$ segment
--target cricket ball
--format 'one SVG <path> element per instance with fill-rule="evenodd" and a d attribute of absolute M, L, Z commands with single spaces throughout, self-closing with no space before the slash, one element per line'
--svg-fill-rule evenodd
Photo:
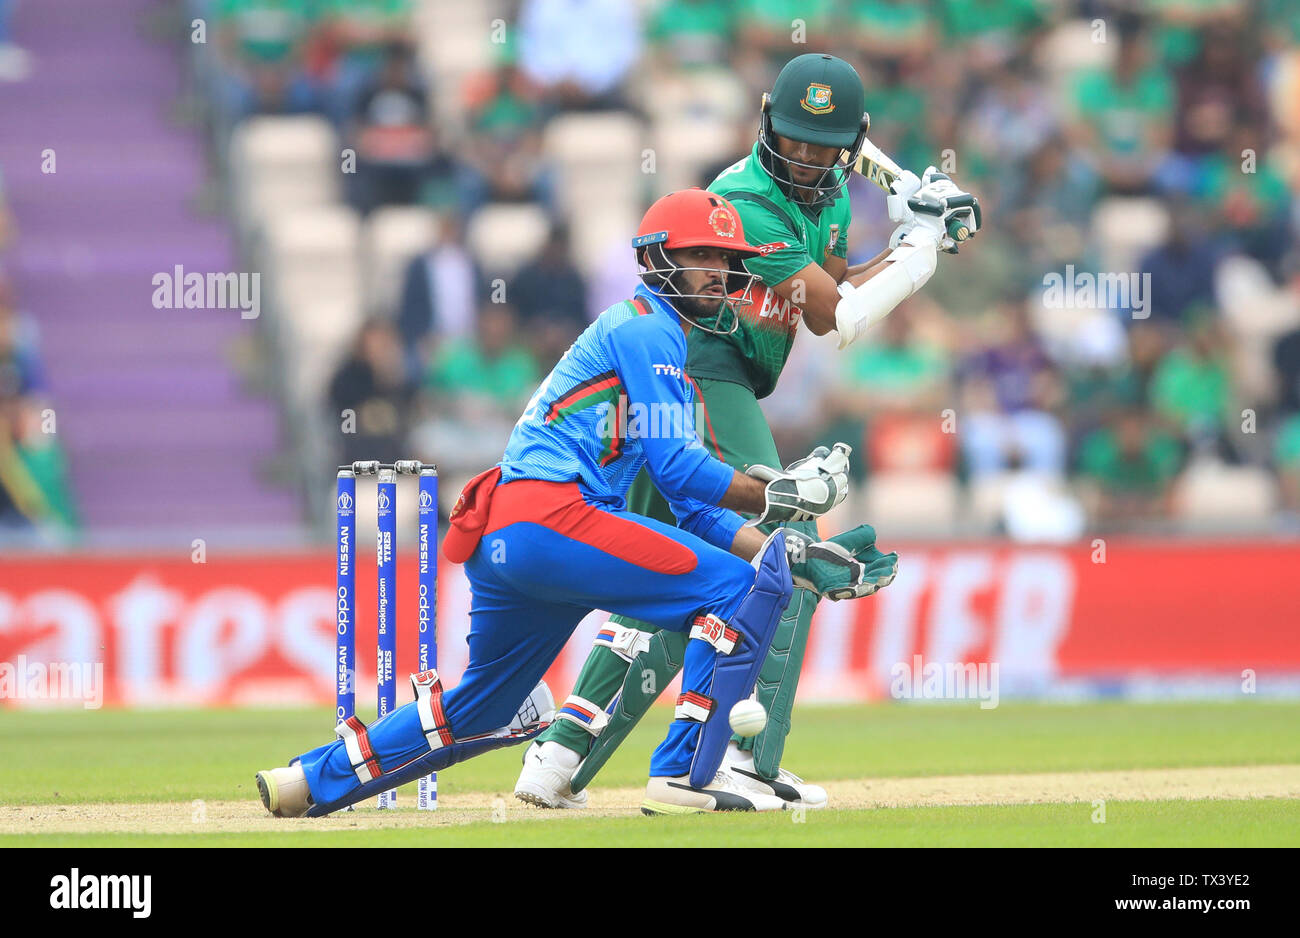
<path fill-rule="evenodd" d="M 756 735 L 763 730 L 767 722 L 767 713 L 763 705 L 756 700 L 749 698 L 737 702 L 732 708 L 729 715 L 729 722 L 732 730 L 742 737 L 750 737 Z"/>

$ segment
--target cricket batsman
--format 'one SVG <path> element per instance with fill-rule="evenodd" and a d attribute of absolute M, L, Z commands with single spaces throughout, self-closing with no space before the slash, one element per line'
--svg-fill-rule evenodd
<path fill-rule="evenodd" d="M 846 183 L 869 126 L 862 81 L 850 64 L 831 55 L 812 53 L 796 57 L 780 71 L 771 93 L 763 95 L 759 136 L 750 154 L 720 173 L 708 189 L 734 203 L 750 241 L 764 246 L 743 263 L 760 281 L 734 329 L 696 328 L 688 334 L 686 372 L 704 407 L 701 433 L 711 454 L 735 468 L 780 465 L 773 438 L 757 401 L 773 392 L 801 322 L 816 336 L 838 329 L 841 350 L 924 285 L 936 268 L 938 250 L 956 251 L 948 226 L 958 216 L 974 233 L 979 215 L 973 199 L 931 166 L 921 178 L 903 172 L 887 198 L 891 219 L 898 223 L 887 252 L 855 268 L 846 265 L 850 209 Z M 618 613 L 601 630 L 571 694 L 552 725 L 527 749 L 515 792 L 522 801 L 549 808 L 582 808 L 587 785 L 683 665 L 688 648 L 685 636 Z M 757 678 L 757 698 L 769 715 L 760 735 L 730 741 L 722 769 L 740 789 L 812 808 L 825 807 L 827 792 L 780 767 L 813 612 L 819 598 L 862 598 L 891 583 L 897 571 L 897 554 L 881 554 L 870 525 L 833 538 L 867 568 L 854 590 L 829 592 L 799 579 Z M 669 522 L 673 515 L 644 475 L 633 484 L 628 502 L 635 512 Z M 815 522 L 788 525 L 785 540 L 818 541 Z"/>
<path fill-rule="evenodd" d="M 542 678 L 583 616 L 600 607 L 682 637 L 683 688 L 667 735 L 652 755 L 643 809 L 646 814 L 782 810 L 782 799 L 741 787 L 719 769 L 731 732 L 727 719 L 734 704 L 750 696 L 779 619 L 792 593 L 792 575 L 827 590 L 858 590 L 867 571 L 849 549 L 837 544 L 787 542 L 782 533 L 745 523 L 738 510 L 765 524 L 810 520 L 842 502 L 847 492 L 848 446 L 821 447 L 788 469 L 760 464 L 740 473 L 708 452 L 695 431 L 693 387 L 686 378 L 687 338 L 697 325 L 736 320 L 758 276 L 744 270 L 743 259 L 756 257 L 736 208 L 720 195 L 697 189 L 668 194 L 648 209 L 634 242 L 644 281 L 631 299 L 610 307 L 576 340 L 531 398 L 498 465 L 471 480 L 457 502 L 442 549 L 449 560 L 464 563 L 472 591 L 469 662 L 459 685 L 445 690 L 435 670 L 411 676 L 415 699 L 368 726 L 355 717 L 338 724 L 335 740 L 255 777 L 262 803 L 275 816 L 320 816 L 489 750 L 530 740 L 551 723 L 556 707 Z M 629 512 L 624 495 L 643 465 L 669 505 L 675 525 Z"/>

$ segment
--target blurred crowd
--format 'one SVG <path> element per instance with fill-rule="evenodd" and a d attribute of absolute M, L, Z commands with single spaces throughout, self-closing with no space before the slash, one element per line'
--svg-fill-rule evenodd
<path fill-rule="evenodd" d="M 0 174 L 0 541 L 33 535 L 51 541 L 63 540 L 74 532 L 78 525 L 64 452 L 55 435 L 57 416 L 47 385 L 35 318 L 20 308 L 12 278 L 6 271 L 6 257 L 20 235 L 7 200 L 3 178 Z"/>
<path fill-rule="evenodd" d="M 1155 528 L 1199 512 L 1260 527 L 1300 517 L 1300 4 L 1285 0 L 1162 0 L 1138 4 L 1097 0 L 528 0 L 501 4 L 491 26 L 492 64 L 451 87 L 435 87 L 416 0 L 187 0 L 209 18 L 221 65 L 207 77 L 218 134 L 253 115 L 311 113 L 326 116 L 358 160 L 344 196 L 362 217 L 385 205 L 424 205 L 439 219 L 434 247 L 409 261 L 393 306 L 366 322 L 330 382 L 322 410 L 356 412 L 357 433 L 342 436 L 343 458 L 426 454 L 467 473 L 495 461 L 527 395 L 581 329 L 607 304 L 636 285 L 629 256 L 595 277 L 575 257 L 573 228 L 590 220 L 565 216 L 542 143 L 547 124 L 563 113 L 619 112 L 650 123 L 659 92 L 705 107 L 718 87 L 737 88 L 744 105 L 714 112 L 734 141 L 734 154 L 699 171 L 698 185 L 747 152 L 757 131 L 757 99 L 787 59 L 804 51 L 831 51 L 852 61 L 865 81 L 873 140 L 907 168 L 939 164 L 981 199 L 988 228 L 868 338 L 843 353 L 805 334 L 767 408 L 783 454 L 834 438 L 855 443 L 858 466 L 888 511 L 896 480 L 924 481 L 908 490 L 940 528 L 974 503 L 986 522 L 1020 537 L 1052 537 L 1137 524 Z M 465 232 L 479 210 L 500 203 L 539 205 L 551 221 L 541 250 L 502 280 L 490 252 L 472 250 Z M 855 177 L 849 263 L 869 259 L 883 247 L 890 229 L 881 194 Z M 1046 277 L 1140 274 L 1132 292 L 1061 304 L 1053 300 Z M 450 133 L 434 103 L 452 97 L 467 120 Z"/>
<path fill-rule="evenodd" d="M 11 539 L 63 541 L 79 528 L 64 453 L 55 435 L 57 417 L 45 378 L 36 319 L 19 307 L 19 298 L 6 264 L 20 234 L 9 204 L 3 175 L 0 171 L 0 544 Z M 13 0 L 0 0 L 0 82 L 19 82 L 30 73 L 29 55 L 12 36 Z"/>

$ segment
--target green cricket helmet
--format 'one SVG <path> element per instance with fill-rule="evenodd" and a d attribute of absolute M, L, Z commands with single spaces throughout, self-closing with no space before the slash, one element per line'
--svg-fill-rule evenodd
<path fill-rule="evenodd" d="M 848 62 L 828 54 L 808 53 L 794 58 L 782 68 L 770 93 L 762 97 L 759 157 L 761 165 L 787 196 L 815 208 L 830 204 L 839 196 L 847 182 L 852 163 L 861 147 L 869 126 L 869 117 L 865 110 L 865 89 L 856 71 Z M 848 152 L 848 162 L 839 157 L 828 166 L 804 163 L 780 156 L 776 144 L 776 135 L 820 146 L 833 146 Z M 790 171 L 792 167 L 820 170 L 822 174 L 809 184 L 796 184 Z M 799 198 L 797 190 L 812 193 L 812 198 Z"/>

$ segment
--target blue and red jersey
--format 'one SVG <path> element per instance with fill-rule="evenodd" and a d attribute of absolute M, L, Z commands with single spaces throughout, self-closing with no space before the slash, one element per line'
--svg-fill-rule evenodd
<path fill-rule="evenodd" d="M 500 464 L 502 483 L 523 479 L 579 483 L 588 499 L 623 510 L 626 493 L 643 464 L 676 516 L 681 527 L 726 550 L 744 521 L 739 515 L 716 505 L 731 483 L 735 470 L 708 454 L 696 433 L 694 392 L 684 370 L 688 348 L 678 315 L 660 295 L 642 285 L 631 299 L 608 308 L 579 336 L 536 391 L 513 430 Z"/>

